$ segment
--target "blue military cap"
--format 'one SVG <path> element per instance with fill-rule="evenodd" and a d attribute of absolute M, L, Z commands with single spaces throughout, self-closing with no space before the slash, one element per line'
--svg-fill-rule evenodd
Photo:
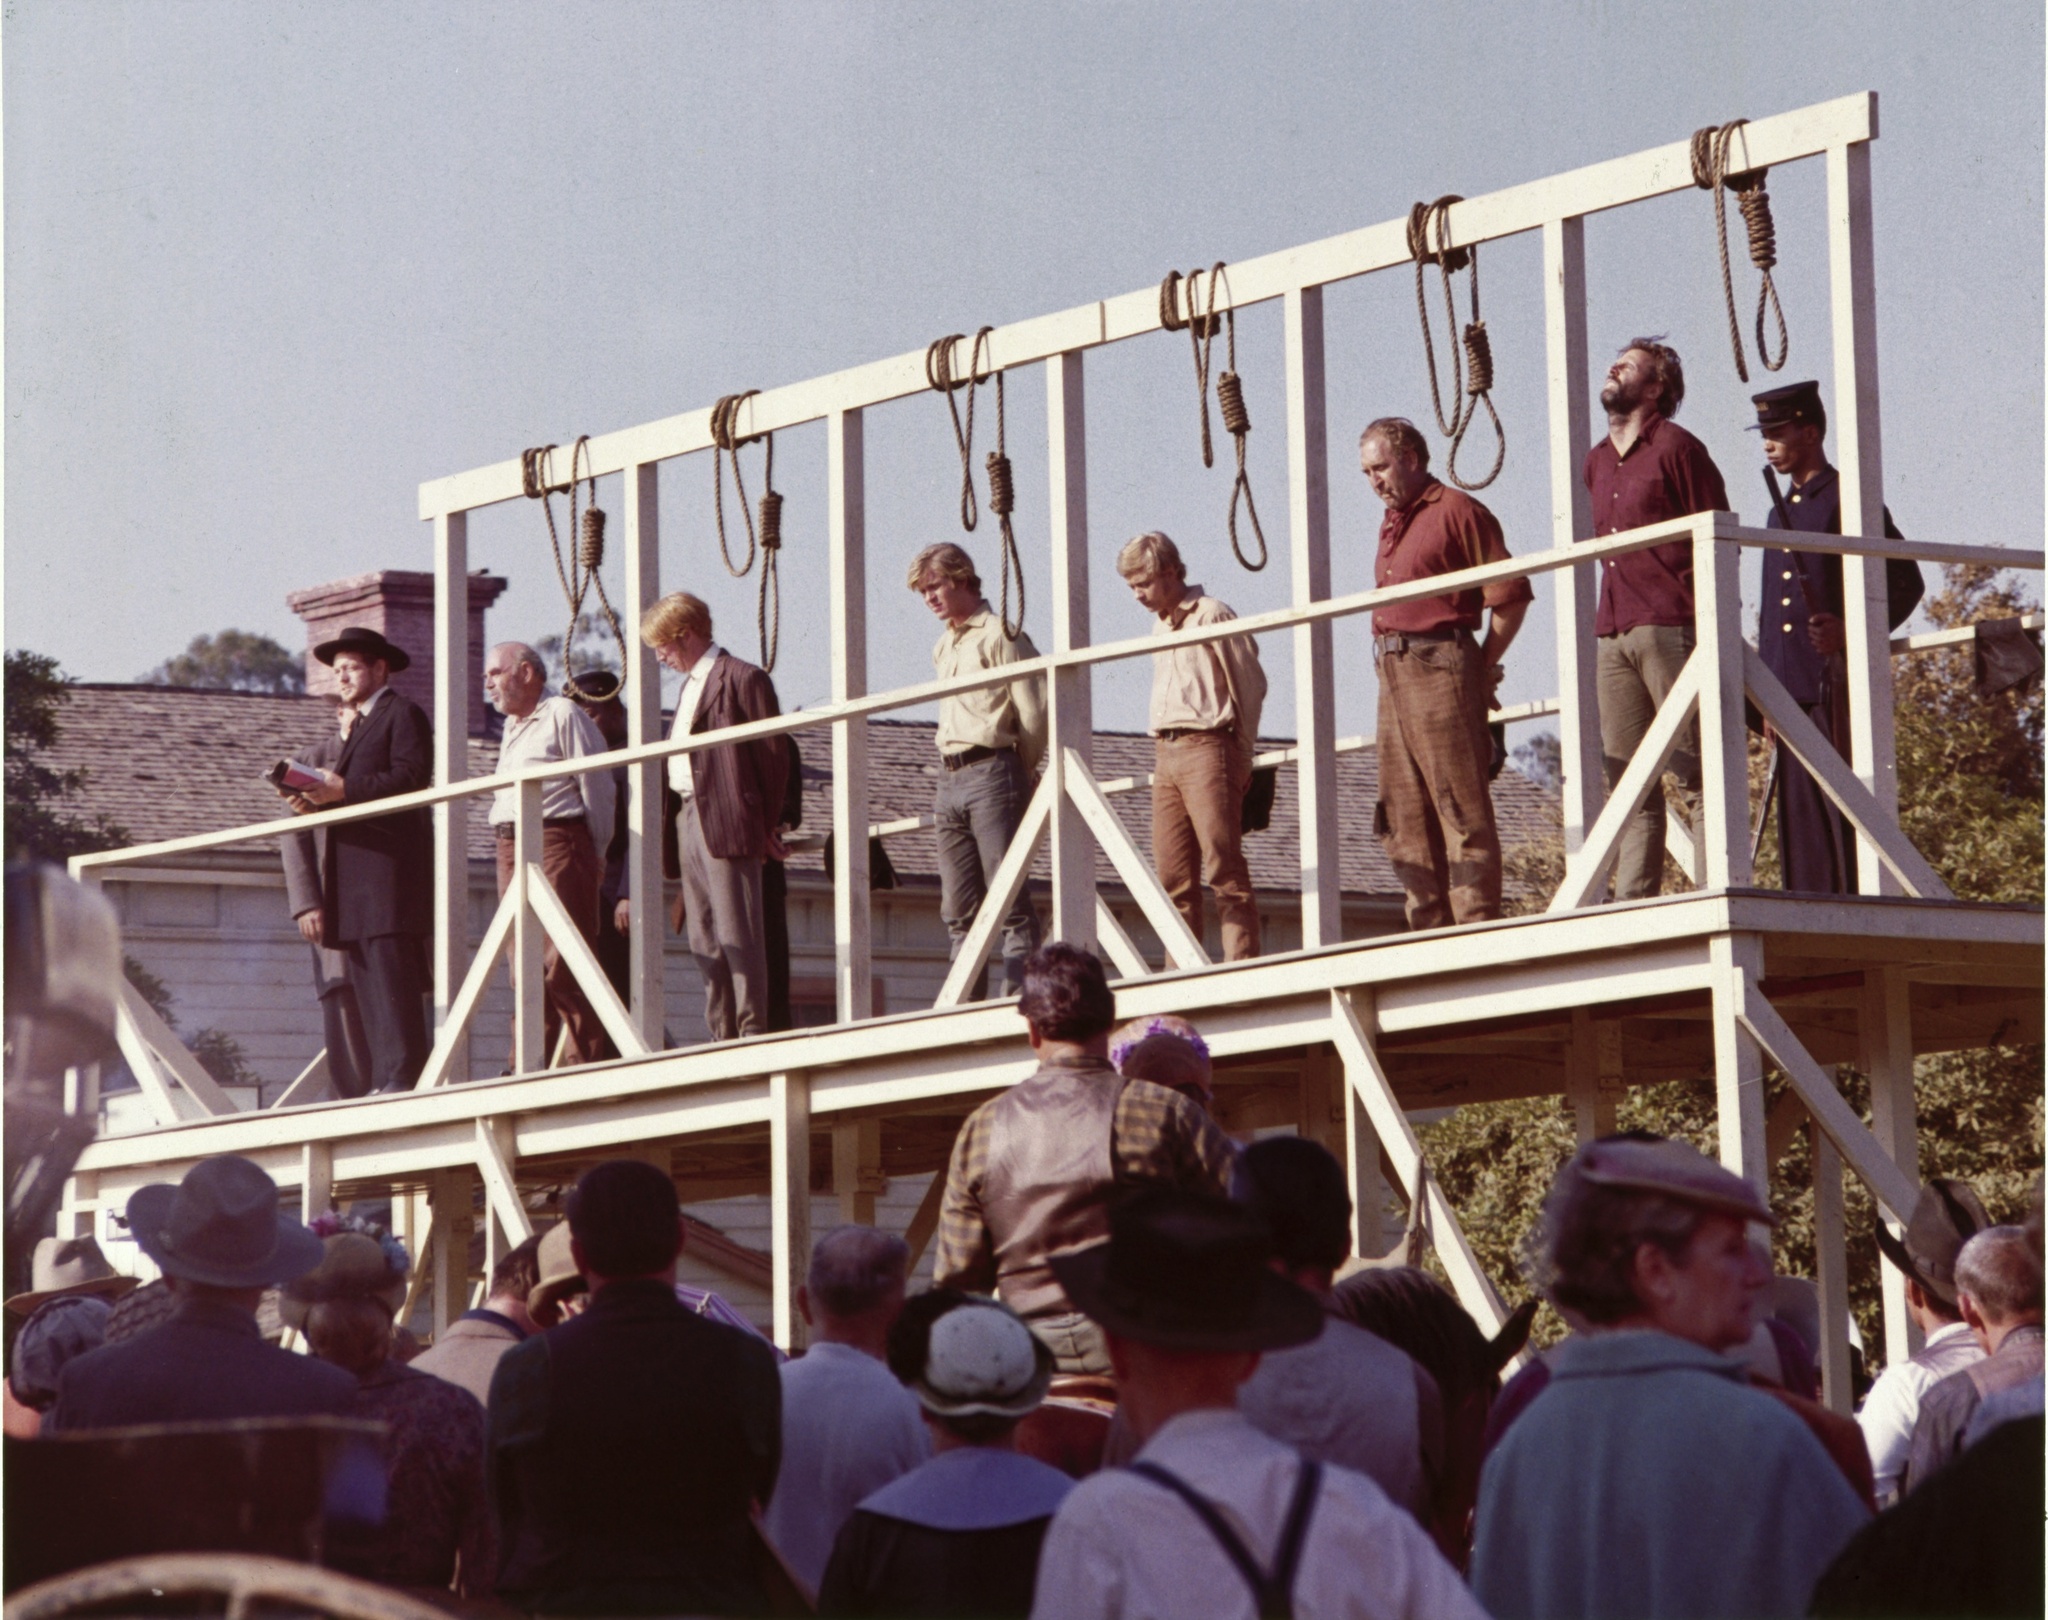
<path fill-rule="evenodd" d="M 1759 418 L 1752 431 L 1797 424 L 1825 425 L 1825 411 L 1821 401 L 1818 382 L 1809 380 L 1786 385 L 1751 396 Z"/>

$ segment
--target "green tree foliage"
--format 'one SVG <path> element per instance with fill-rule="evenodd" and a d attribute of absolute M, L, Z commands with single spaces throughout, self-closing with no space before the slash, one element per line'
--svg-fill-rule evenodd
<path fill-rule="evenodd" d="M 195 637 L 184 653 L 177 655 L 140 677 L 142 683 L 192 688 L 217 689 L 280 695 L 299 695 L 305 691 L 304 659 L 265 635 L 230 629 L 214 634 Z"/>
<path fill-rule="evenodd" d="M 1975 900 L 2040 903 L 2043 895 L 2043 702 L 2041 688 L 1985 698 L 1975 690 L 1970 649 L 1966 646 L 1895 658 L 1896 742 L 1903 830 L 1959 896 Z M 2018 1221 L 2043 1160 L 2043 1049 L 2038 1045 L 1995 1045 L 1917 1059 L 1915 1081 L 1921 1173 L 1969 1179 L 1997 1220 Z M 1550 1184 L 1575 1147 L 1571 1110 L 1561 1097 L 1545 1097 L 1463 1108 L 1418 1130 L 1429 1160 L 1481 1261 L 1511 1300 L 1522 1296 L 1522 1255 Z M 1617 1126 L 1682 1137 L 1711 1156 L 1718 1145 L 1712 1077 L 1631 1088 L 1618 1103 Z M 1812 1277 L 1815 1263 L 1811 1138 L 1801 1131 L 1774 1168 L 1775 1260 L 1782 1273 Z M 1844 1177 L 1851 1305 L 1873 1368 L 1882 1356 L 1879 1257 L 1871 1237 L 1878 1211 L 1863 1184 L 1851 1173 Z M 1925 610 L 1938 629 L 2031 611 L 2034 604 L 1991 569 L 1950 569 Z M 1554 840 L 1522 845 L 1507 854 L 1508 889 L 1522 896 L 1518 910 L 1540 910 L 1563 876 L 1562 846 Z M 1846 1065 L 1836 1072 L 1846 1100 L 1868 1121 L 1868 1078 Z M 1756 864 L 1759 885 L 1777 883 L 1775 840 L 1768 828 Z M 1761 793 L 1768 755 L 1751 739 L 1752 796 Z M 1546 1307 L 1537 1328 L 1538 1341 L 1549 1342 L 1565 1330 Z M 1766 1105 L 1774 1104 L 1787 1083 L 1775 1071 L 1766 1075 Z M 1667 888 L 1684 885 L 1667 866 Z"/>
<path fill-rule="evenodd" d="M 620 672 L 617 643 L 609 623 L 598 615 L 586 613 L 578 616 L 575 622 L 572 650 L 575 671 L 579 674 L 602 670 L 615 674 Z M 546 666 L 549 685 L 558 691 L 563 684 L 563 636 L 555 633 L 532 644 Z"/>
<path fill-rule="evenodd" d="M 87 784 L 85 771 L 52 769 L 44 760 L 61 733 L 60 716 L 71 682 L 52 657 L 15 649 L 5 654 L 5 853 L 8 860 L 24 857 L 61 863 L 71 856 L 131 842 L 129 832 L 102 815 L 85 815 L 73 802 Z"/>

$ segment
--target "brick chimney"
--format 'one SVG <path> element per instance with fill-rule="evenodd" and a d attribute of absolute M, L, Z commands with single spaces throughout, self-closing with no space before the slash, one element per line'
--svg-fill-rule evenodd
<path fill-rule="evenodd" d="M 391 686 L 434 714 L 434 574 L 427 572 L 380 570 L 289 593 L 287 603 L 307 626 L 306 672 L 308 693 L 329 696 L 337 691 L 333 671 L 314 656 L 312 649 L 352 625 L 373 629 L 411 656 L 408 668 L 392 677 Z M 481 672 L 486 653 L 484 614 L 509 585 L 506 579 L 479 570 L 469 577 L 469 736 L 486 735 L 487 724 Z"/>

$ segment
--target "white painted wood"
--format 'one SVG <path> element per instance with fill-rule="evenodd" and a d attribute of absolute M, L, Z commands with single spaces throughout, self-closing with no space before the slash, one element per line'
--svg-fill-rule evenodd
<path fill-rule="evenodd" d="M 302 1145 L 300 1152 L 300 1221 L 309 1224 L 317 1217 L 335 1207 L 332 1147 L 327 1143 L 309 1142 Z"/>
<path fill-rule="evenodd" d="M 175 1125 L 184 1116 L 174 1097 L 174 1081 L 146 1040 L 127 1006 L 129 985 L 123 977 L 124 995 L 115 1007 L 115 1032 L 117 1044 L 143 1092 L 152 1115 L 160 1126 Z"/>
<path fill-rule="evenodd" d="M 1767 1156 L 1762 1054 L 1754 1030 L 1743 1021 L 1746 1006 L 1763 998 L 1755 988 L 1763 973 L 1762 940 L 1754 934 L 1717 934 L 1708 941 L 1714 976 L 1711 999 L 1719 1156 L 1722 1166 L 1746 1179 L 1767 1202 L 1771 1167 Z"/>
<path fill-rule="evenodd" d="M 1344 1108 L 1344 1159 L 1352 1207 L 1351 1226 L 1352 1255 L 1363 1258 L 1380 1258 L 1388 1252 L 1389 1190 L 1382 1165 L 1380 1138 L 1359 1089 L 1346 1083 L 1343 1090 Z"/>
<path fill-rule="evenodd" d="M 1085 390 L 1082 354 L 1059 353 L 1047 361 L 1049 498 L 1053 656 L 1060 661 L 1086 647 L 1091 640 Z M 1062 664 L 1049 678 L 1049 733 L 1046 771 L 1054 787 L 1050 824 L 1051 850 L 1052 936 L 1085 947 L 1093 944 L 1096 915 L 1095 854 L 1080 807 L 1067 790 L 1067 760 L 1093 761 L 1092 677 L 1087 667 Z"/>
<path fill-rule="evenodd" d="M 1064 759 L 1067 798 L 1078 808 L 1087 827 L 1159 937 L 1170 961 L 1183 968 L 1207 965 L 1211 961 L 1202 943 L 1196 938 L 1095 783 L 1086 761 L 1070 749 Z"/>
<path fill-rule="evenodd" d="M 1693 582 L 1698 643 L 1689 665 L 1698 669 L 1698 707 L 1701 784 L 1699 812 L 1705 822 L 1695 841 L 1704 847 L 1703 886 L 1711 890 L 1748 885 L 1752 879 L 1750 803 L 1748 783 L 1743 671 L 1748 650 L 1741 636 L 1740 553 L 1736 545 L 1719 540 L 1708 527 L 1696 532 L 1693 547 Z"/>
<path fill-rule="evenodd" d="M 167 1024 L 154 1011 L 124 974 L 120 981 L 121 1009 L 175 1080 L 206 1114 L 218 1116 L 237 1113 L 236 1105 Z"/>
<path fill-rule="evenodd" d="M 1699 864 L 1696 859 L 1691 830 L 1678 814 L 1666 807 L 1666 853 L 1691 884 L 1702 887 Z"/>
<path fill-rule="evenodd" d="M 469 579 L 467 516 L 458 510 L 429 514 L 435 522 L 434 555 L 435 579 L 434 786 L 451 789 L 468 775 L 467 727 L 470 685 L 468 619 Z M 434 927 L 432 963 L 437 1041 L 449 1018 L 451 989 L 460 981 L 470 922 L 469 869 L 467 851 L 467 801 L 451 800 L 436 805 L 433 814 L 434 882 Z M 459 1029 L 449 1044 L 448 1068 L 461 1079 L 469 1078 L 467 1038 Z"/>
<path fill-rule="evenodd" d="M 1027 879 L 1030 867 L 1046 835 L 1056 789 L 1057 774 L 1049 770 L 1038 784 L 1010 844 L 988 884 L 985 896 L 933 1005 L 940 1008 L 958 1007 L 966 1000 L 968 990 L 976 985 L 1004 916 Z"/>
<path fill-rule="evenodd" d="M 1427 1206 L 1428 1220 L 1442 1261 L 1461 1302 L 1488 1334 L 1496 1333 L 1506 1321 L 1507 1312 L 1495 1288 L 1478 1263 L 1451 1205 L 1434 1178 L 1425 1175 L 1421 1147 L 1378 1061 L 1366 1023 L 1368 1015 L 1355 1003 L 1370 996 L 1367 990 L 1331 995 L 1331 1032 L 1344 1065 L 1348 1086 L 1362 1103 L 1385 1152 L 1412 1201 L 1420 1188 Z"/>
<path fill-rule="evenodd" d="M 546 877 L 544 870 L 538 864 L 527 866 L 526 899 L 546 937 L 551 941 L 622 1056 L 643 1056 L 650 1050 L 590 947 Z M 568 1032 L 565 1024 L 561 1037 L 566 1041 Z"/>
<path fill-rule="evenodd" d="M 1826 156 L 1831 320 L 1835 365 L 1833 422 L 1841 504 L 1841 532 L 1846 536 L 1883 533 L 1883 481 L 1869 144 L 1866 140 L 1831 146 Z M 1850 756 L 1855 774 L 1887 817 L 1896 815 L 1897 791 L 1886 574 L 1884 565 L 1854 555 L 1843 558 L 1843 588 L 1849 686 Z M 1858 886 L 1866 893 L 1897 892 L 1880 863 L 1873 838 L 1859 838 Z"/>
<path fill-rule="evenodd" d="M 1342 896 L 1335 761 L 1335 679 L 1332 625 L 1328 621 L 1296 628 L 1293 638 L 1302 945 L 1310 949 L 1342 939 Z M 1291 581 L 1293 602 L 1301 605 L 1330 597 L 1329 443 L 1327 439 L 1323 292 L 1319 286 L 1288 290 L 1284 300 Z"/>
<path fill-rule="evenodd" d="M 1952 629 L 1895 637 L 1890 643 L 1892 654 L 1915 653 L 1974 642 L 1979 628 L 1973 623 Z M 2048 615 L 2036 612 L 2018 616 L 2019 625 L 2023 630 L 2038 631 L 2048 624 Z"/>
<path fill-rule="evenodd" d="M 1917 1194 L 1917 1185 L 1890 1157 L 1836 1089 L 1826 1071 L 1814 1060 L 1752 981 L 1739 1020 L 1797 1090 L 1803 1102 L 1846 1161 L 1894 1218 L 1909 1219 Z"/>
<path fill-rule="evenodd" d="M 475 1124 L 475 1162 L 483 1182 L 487 1209 L 508 1240 L 507 1247 L 513 1247 L 533 1235 L 533 1226 L 517 1188 L 513 1168 L 516 1158 L 513 1123 L 509 1118 L 478 1119 Z"/>
<path fill-rule="evenodd" d="M 1916 898 L 1953 900 L 1953 893 L 1905 837 L 1896 820 L 1895 808 L 1887 812 L 1858 777 L 1852 774 L 1831 745 L 1753 649 L 1743 647 L 1740 667 L 1750 696 L 1776 729 L 1782 741 L 1860 834 L 1859 849 L 1871 849 Z"/>
<path fill-rule="evenodd" d="M 1579 1147 L 1615 1131 L 1618 1086 L 1608 1083 L 1619 1079 L 1619 1028 L 1611 1020 L 1597 1024 L 1591 1007 L 1573 1008 L 1571 1040 L 1566 1056 L 1566 1096 L 1573 1113 L 1575 1138 Z M 1603 1047 L 1612 1047 L 1613 1076 L 1604 1072 Z M 1611 1043 L 1601 1038 L 1611 1032 Z"/>
<path fill-rule="evenodd" d="M 627 768 L 627 823 L 626 886 L 643 925 L 628 930 L 627 1000 L 645 1048 L 658 1051 L 664 1043 L 663 931 L 665 927 L 661 859 L 664 762 L 645 758 Z M 624 606 L 632 621 L 626 625 L 628 648 L 622 688 L 629 745 L 657 743 L 662 737 L 660 668 L 654 653 L 636 634 L 639 617 L 660 597 L 658 465 L 647 463 L 627 468 L 624 480 Z"/>
<path fill-rule="evenodd" d="M 1871 1129 L 1882 1150 L 1909 1180 L 1920 1181 L 1914 1075 L 1910 990 L 1906 972 L 1900 967 L 1866 969 L 1857 1005 L 1862 1066 L 1871 1084 Z M 1885 1357 L 1888 1365 L 1903 1361 L 1922 1349 L 1923 1335 L 1905 1300 L 1905 1275 L 1887 1259 L 1879 1258 L 1885 1325 Z M 1902 1236 L 1905 1215 L 1884 1217 L 1894 1236 Z"/>
<path fill-rule="evenodd" d="M 866 830 L 869 824 L 868 739 L 865 719 L 849 719 L 833 724 L 832 828 L 836 848 L 834 885 L 835 967 L 839 1021 L 846 1024 L 872 1016 L 870 879 Z M 831 614 L 831 687 L 835 704 L 867 695 L 867 661 L 864 421 L 858 409 L 835 412 L 828 425 L 828 572 Z"/>
<path fill-rule="evenodd" d="M 791 1353 L 804 1348 L 808 1335 L 795 1295 L 807 1269 L 811 1249 L 810 1216 L 811 1109 L 809 1075 L 797 1071 L 773 1073 L 768 1079 L 771 1205 L 774 1212 L 771 1245 L 774 1304 L 774 1341 Z"/>
<path fill-rule="evenodd" d="M 1696 647 L 1578 851 L 1567 858 L 1565 875 L 1546 910 L 1555 915 L 1597 903 L 1603 896 L 1619 851 L 1619 841 L 1627 823 L 1659 781 L 1685 727 L 1697 712 L 1701 687 L 1705 684 L 1704 653 Z"/>
<path fill-rule="evenodd" d="M 1639 947 L 1590 959 L 1582 956 L 1495 967 L 1458 983 L 1454 992 L 1443 978 L 1381 984 L 1376 1001 L 1377 1025 L 1382 1034 L 1407 1034 L 1442 1026 L 1445 995 L 1455 993 L 1461 1022 L 1514 1018 L 1566 1008 L 1682 994 L 1710 987 L 1712 974 L 1705 951 L 1697 941 L 1661 946 L 1646 942 Z"/>
<path fill-rule="evenodd" d="M 1152 970 L 1150 964 L 1113 912 L 1106 900 L 1098 896 L 1096 913 L 1098 944 L 1124 980 L 1150 977 Z"/>
<path fill-rule="evenodd" d="M 514 877 L 506 892 L 516 900 L 512 929 L 513 1071 L 523 1075 L 546 1067 L 544 959 L 546 936 L 531 902 L 532 887 L 528 874 L 538 868 L 543 844 L 542 781 L 536 777 L 522 781 L 516 804 Z"/>
<path fill-rule="evenodd" d="M 876 1225 L 876 1197 L 887 1189 L 881 1161 L 881 1120 L 868 1117 L 832 1127 L 833 1185 L 842 1224 Z"/>
<path fill-rule="evenodd" d="M 488 989 L 498 961 L 506 950 L 522 903 L 517 884 L 508 888 L 488 926 L 457 993 L 447 1009 L 433 1049 L 414 1089 L 419 1093 L 456 1082 L 459 1062 L 466 1062 L 468 1030 L 477 1008 Z"/>
<path fill-rule="evenodd" d="M 275 1108 L 287 1108 L 322 1100 L 330 1092 L 332 1083 L 327 1051 L 323 1047 L 271 1106 Z"/>
<path fill-rule="evenodd" d="M 1853 1412 L 1854 1402 L 1848 1334 L 1849 1310 L 1847 1241 L 1841 1156 L 1823 1131 L 1816 1124 L 1810 1128 L 1813 1166 L 1816 1279 L 1820 1321 L 1820 1360 L 1823 1402 L 1832 1410 L 1847 1417 Z"/>
<path fill-rule="evenodd" d="M 1595 526 L 1581 468 L 1591 437 L 1583 218 L 1569 217 L 1544 222 L 1543 233 L 1552 546 L 1563 547 L 1592 536 Z M 1595 621 L 1599 584 L 1597 566 L 1590 563 L 1557 572 L 1555 597 L 1563 839 L 1567 856 L 1580 850 L 1605 798 L 1604 767 L 1598 724 Z"/>

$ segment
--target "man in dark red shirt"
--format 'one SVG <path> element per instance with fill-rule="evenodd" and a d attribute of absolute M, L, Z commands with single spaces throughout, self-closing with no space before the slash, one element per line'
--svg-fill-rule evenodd
<path fill-rule="evenodd" d="M 1374 653 L 1380 688 L 1377 746 L 1379 794 L 1375 826 L 1406 895 L 1407 922 L 1416 930 L 1499 918 L 1502 886 L 1501 848 L 1490 795 L 1491 742 L 1485 718 L 1503 655 L 1521 625 L 1533 593 L 1525 577 L 1451 594 L 1411 599 L 1373 612 Z M 1412 422 L 1384 417 L 1368 425 L 1360 441 L 1361 468 L 1386 506 L 1373 577 L 1380 588 L 1500 561 L 1508 556 L 1499 522 L 1485 506 L 1429 474 L 1427 442 Z M 1483 645 L 1474 638 L 1484 609 L 1491 620 Z"/>
<path fill-rule="evenodd" d="M 1692 513 L 1729 509 L 1725 483 L 1702 443 L 1671 421 L 1684 395 L 1680 356 L 1657 338 L 1632 339 L 1611 368 L 1600 398 L 1609 420 L 1609 435 L 1591 448 L 1584 465 L 1597 537 Z M 1598 696 L 1602 747 L 1609 792 L 1616 785 L 1693 650 L 1695 639 L 1691 541 L 1682 539 L 1604 561 L 1596 623 Z M 1663 789 L 1654 786 L 1621 835 L 1613 883 L 1617 900 L 1653 896 L 1661 890 L 1666 816 Z M 1681 804 L 1694 833 L 1695 870 L 1702 847 L 1698 811 L 1700 779 L 1697 726 L 1688 724 L 1668 765 L 1682 785 Z"/>

